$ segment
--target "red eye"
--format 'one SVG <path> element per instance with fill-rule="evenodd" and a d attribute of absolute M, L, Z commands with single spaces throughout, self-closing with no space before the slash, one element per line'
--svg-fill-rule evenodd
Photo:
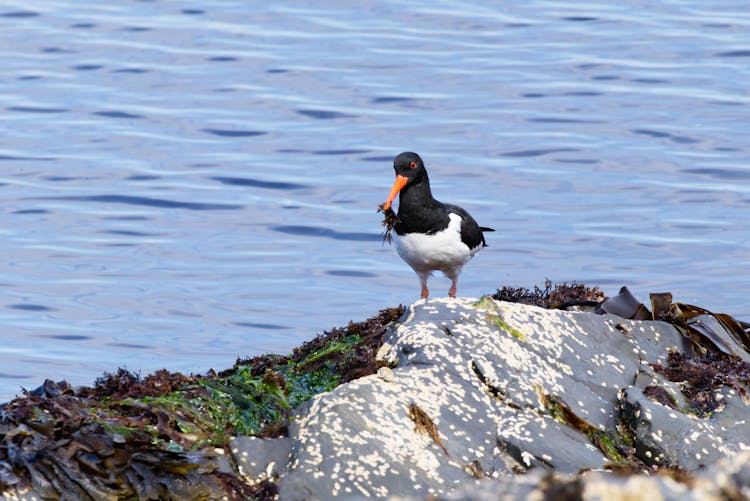
<path fill-rule="evenodd" d="M 417 167 L 417 166 L 416 162 L 412 161 L 411 161 L 409 165 L 411 169 L 413 169 Z"/>

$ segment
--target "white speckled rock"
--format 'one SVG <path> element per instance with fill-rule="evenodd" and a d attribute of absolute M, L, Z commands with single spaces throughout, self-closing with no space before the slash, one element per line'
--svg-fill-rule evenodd
<path fill-rule="evenodd" d="M 561 473 L 576 473 L 587 468 L 601 468 L 608 462 L 607 458 L 579 432 L 554 420 L 550 416 L 541 414 L 534 409 L 524 409 L 520 410 L 508 409 L 503 413 L 498 425 L 498 447 L 506 452 L 516 463 L 515 471 L 523 471 L 533 468 L 553 469 Z"/>
<path fill-rule="evenodd" d="M 475 480 L 477 476 L 502 477 L 537 467 L 573 472 L 586 468 L 599 468 L 609 460 L 583 434 L 552 419 L 540 402 L 540 393 L 559 397 L 579 416 L 600 430 L 614 430 L 617 423 L 619 390 L 630 386 L 649 362 L 665 363 L 669 349 L 682 347 L 682 336 L 671 325 L 660 322 L 627 321 L 615 316 L 549 310 L 517 304 L 462 298 L 451 300 L 446 298 L 415 302 L 388 337 L 378 357 L 393 364 L 392 369 L 348 383 L 313 399 L 289 430 L 295 442 L 288 470 L 279 481 L 281 500 L 341 497 L 444 494 Z M 436 426 L 440 443 L 416 429 L 408 411 L 413 403 L 426 413 Z"/>
<path fill-rule="evenodd" d="M 558 488 L 555 495 L 548 491 L 544 475 L 534 472 L 505 479 L 490 479 L 477 486 L 467 485 L 445 496 L 446 501 L 523 501 L 553 499 L 579 499 L 583 501 L 621 501 L 644 500 L 677 501 L 718 501 L 750 499 L 750 452 L 744 452 L 719 461 L 711 467 L 699 470 L 690 480 L 690 485 L 676 481 L 667 476 L 655 475 L 651 476 L 639 475 L 623 476 L 602 471 L 588 472 L 581 475 L 560 475 L 556 477 Z M 568 486 L 562 489 L 561 484 Z M 415 501 L 419 498 L 410 498 Z"/>
<path fill-rule="evenodd" d="M 716 461 L 744 450 L 750 450 L 750 431 L 745 420 L 750 418 L 750 409 L 737 394 L 726 398 L 727 406 L 721 411 L 715 412 L 711 419 L 706 419 L 672 409 L 647 398 L 639 388 L 631 387 L 625 390 L 623 406 L 624 414 L 636 441 L 636 454 L 650 464 L 668 464 L 677 465 L 688 470 L 694 470 L 715 463 Z M 737 414 L 744 414 L 742 419 L 738 419 Z"/>

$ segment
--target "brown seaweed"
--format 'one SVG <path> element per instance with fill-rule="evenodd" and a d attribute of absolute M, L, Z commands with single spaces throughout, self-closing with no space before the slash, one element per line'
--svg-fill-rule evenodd
<path fill-rule="evenodd" d="M 622 287 L 617 295 L 609 298 L 602 302 L 596 312 L 601 314 L 606 313 L 610 313 L 627 319 L 642 320 L 649 320 L 653 319 L 652 313 L 631 293 L 627 287 Z"/>
<path fill-rule="evenodd" d="M 678 404 L 674 396 L 666 389 L 657 385 L 648 385 L 643 390 L 644 396 L 654 401 L 674 410 L 678 409 Z"/>
<path fill-rule="evenodd" d="M 412 402 L 408 408 L 408 416 L 415 424 L 415 431 L 422 434 L 427 434 L 448 456 L 448 452 L 441 440 L 439 434 L 438 429 L 434 422 L 424 410 L 420 408 L 417 404 Z"/>
<path fill-rule="evenodd" d="M 533 290 L 525 287 L 514 287 L 504 286 L 496 291 L 492 296 L 494 300 L 526 304 L 552 309 L 567 309 L 573 307 L 595 307 L 607 298 L 597 286 L 591 288 L 582 283 L 573 282 L 570 286 L 566 283 L 552 285 L 552 280 L 546 279 L 543 289 L 535 285 Z"/>
<path fill-rule="evenodd" d="M 721 398 L 719 390 L 723 387 L 727 387 L 738 393 L 746 402 L 750 402 L 748 391 L 750 387 L 750 364 L 738 359 L 719 352 L 709 352 L 697 356 L 675 352 L 668 354 L 667 364 L 652 364 L 652 367 L 670 381 L 682 383 L 682 392 L 689 400 L 689 410 L 702 417 L 710 416 L 713 412 L 721 410 L 725 404 Z"/>
<path fill-rule="evenodd" d="M 384 209 L 384 204 L 378 205 L 378 212 L 384 212 L 384 217 L 382 223 L 382 225 L 386 228 L 383 235 L 383 244 L 387 241 L 390 245 L 391 241 L 391 233 L 395 225 L 399 222 L 399 218 L 392 208 Z"/>
<path fill-rule="evenodd" d="M 740 358 L 750 363 L 750 324 L 738 321 L 729 315 L 721 313 L 715 313 L 701 307 L 673 301 L 672 293 L 650 293 L 651 310 L 636 299 L 626 287 L 622 287 L 618 295 L 607 299 L 597 308 L 597 313 L 611 313 L 628 319 L 643 320 L 659 320 L 668 322 L 675 326 L 684 336 L 683 348 L 687 353 L 701 355 L 709 352 L 722 353 L 733 358 Z"/>

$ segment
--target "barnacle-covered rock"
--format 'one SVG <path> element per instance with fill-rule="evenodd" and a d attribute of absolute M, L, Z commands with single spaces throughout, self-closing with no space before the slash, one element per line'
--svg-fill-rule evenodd
<path fill-rule="evenodd" d="M 734 454 L 745 447 L 743 440 L 735 441 L 736 413 L 725 410 L 713 414 L 712 424 L 676 403 L 685 401 L 684 396 L 658 399 L 659 392 L 651 388 L 644 394 L 643 387 L 670 387 L 671 383 L 652 368 L 668 365 L 673 352 L 686 344 L 683 332 L 670 323 L 650 320 L 629 320 L 618 316 L 556 310 L 498 301 L 485 297 L 478 301 L 466 298 L 421 300 L 412 305 L 396 327 L 386 336 L 378 356 L 391 366 L 387 377 L 372 374 L 315 397 L 297 412 L 298 417 L 289 428 L 294 441 L 288 470 L 279 477 L 279 492 L 283 500 L 342 497 L 441 496 L 487 482 L 503 482 L 518 473 L 551 473 L 576 473 L 589 470 L 628 472 L 684 471 L 706 463 L 688 459 L 702 456 L 711 461 Z M 687 485 L 634 479 L 613 481 L 612 492 L 621 484 L 633 486 L 639 482 L 655 493 L 686 492 Z M 738 412 L 749 412 L 740 399 L 727 399 Z M 550 483 L 545 489 L 578 488 Z"/>

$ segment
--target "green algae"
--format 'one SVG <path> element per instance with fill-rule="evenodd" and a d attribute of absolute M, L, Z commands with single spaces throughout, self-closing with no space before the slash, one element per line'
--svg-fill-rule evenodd
<path fill-rule="evenodd" d="M 346 356 L 347 353 L 354 349 L 357 344 L 363 340 L 359 335 L 353 335 L 351 336 L 345 336 L 341 338 L 331 340 L 320 349 L 308 356 L 298 364 L 299 369 L 304 369 L 304 367 L 309 366 L 316 363 L 317 361 L 340 355 Z"/>
<path fill-rule="evenodd" d="M 300 364 L 289 361 L 284 365 L 267 369 L 263 375 L 256 375 L 252 365 L 239 365 L 234 368 L 234 373 L 224 378 L 219 378 L 203 381 L 202 385 L 210 390 L 212 405 L 217 413 L 222 414 L 221 420 L 229 424 L 233 434 L 252 435 L 264 434 L 279 424 L 283 424 L 289 419 L 292 409 L 319 393 L 333 389 L 339 384 L 340 377 L 329 368 L 324 368 L 306 373 L 302 372 Z"/>
<path fill-rule="evenodd" d="M 498 315 L 493 314 L 489 314 L 486 318 L 495 325 L 499 327 L 504 330 L 517 339 L 522 342 L 526 342 L 526 336 L 522 332 L 515 328 L 511 326 L 506 322 Z"/>
<path fill-rule="evenodd" d="M 500 310 L 499 306 L 492 296 L 484 295 L 479 300 L 472 304 L 474 308 L 491 312 L 487 314 L 485 318 L 494 325 L 504 330 L 517 339 L 522 342 L 526 342 L 526 336 L 522 332 L 508 324 L 499 314 Z"/>
<path fill-rule="evenodd" d="M 290 385 L 289 403 L 293 408 L 310 399 L 316 394 L 332 390 L 340 384 L 340 377 L 329 369 L 322 369 L 305 374 L 297 375 L 287 380 Z"/>
<path fill-rule="evenodd" d="M 491 296 L 487 295 L 483 295 L 479 300 L 472 304 L 472 307 L 476 308 L 476 309 L 492 311 L 494 312 L 499 311 L 499 307 L 495 301 Z"/>

